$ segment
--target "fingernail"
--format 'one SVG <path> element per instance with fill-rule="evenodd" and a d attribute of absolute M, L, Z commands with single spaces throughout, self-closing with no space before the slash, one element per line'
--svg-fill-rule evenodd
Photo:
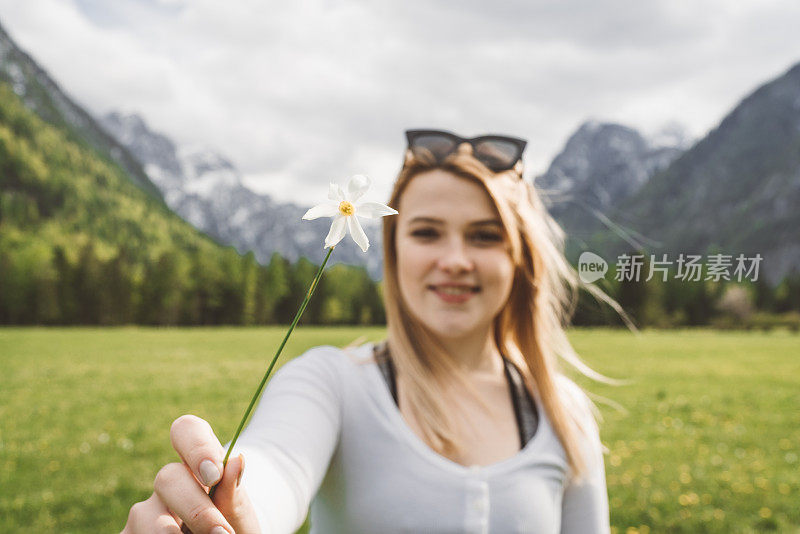
<path fill-rule="evenodd" d="M 206 486 L 211 486 L 218 482 L 221 477 L 221 472 L 215 463 L 210 460 L 203 460 L 199 467 L 200 474 L 203 482 Z"/>
<path fill-rule="evenodd" d="M 210 534 L 229 534 L 231 533 L 221 526 L 217 526 L 212 529 Z"/>
<path fill-rule="evenodd" d="M 244 461 L 244 457 L 241 453 L 239 456 L 241 460 L 241 467 L 240 472 L 237 478 L 236 485 L 237 488 L 240 485 L 244 469 L 245 464 Z"/>

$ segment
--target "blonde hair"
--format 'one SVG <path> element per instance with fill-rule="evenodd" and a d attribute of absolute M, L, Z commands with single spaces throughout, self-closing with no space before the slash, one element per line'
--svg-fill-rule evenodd
<path fill-rule="evenodd" d="M 559 357 L 570 363 L 582 373 L 595 379 L 609 381 L 583 363 L 572 348 L 565 333 L 581 281 L 563 255 L 564 233 L 549 215 L 533 185 L 521 179 L 518 169 L 494 173 L 469 154 L 457 152 L 438 164 L 430 158 L 407 151 L 405 163 L 394 185 L 388 205 L 396 209 L 404 190 L 416 175 L 437 168 L 477 183 L 484 187 L 496 208 L 509 240 L 509 252 L 515 266 L 513 283 L 508 303 L 494 319 L 494 341 L 499 351 L 520 368 L 528 388 L 535 387 L 545 411 L 564 449 L 573 475 L 580 476 L 587 466 L 583 445 L 590 433 L 585 408 L 572 403 L 559 384 Z M 384 294 L 390 351 L 398 373 L 404 376 L 404 401 L 418 423 L 427 443 L 439 453 L 449 457 L 459 451 L 461 446 L 454 431 L 453 421 L 445 407 L 443 394 L 447 377 L 468 384 L 454 361 L 425 325 L 416 320 L 401 296 L 398 281 L 396 240 L 397 217 L 384 217 L 383 222 Z M 592 286 L 588 290 L 621 311 L 605 294 Z"/>

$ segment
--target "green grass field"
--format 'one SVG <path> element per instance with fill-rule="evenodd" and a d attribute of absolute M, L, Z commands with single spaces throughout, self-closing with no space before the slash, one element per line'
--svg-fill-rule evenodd
<path fill-rule="evenodd" d="M 119 532 L 125 522 L 130 505 L 149 496 L 158 467 L 177 458 L 169 442 L 169 425 L 180 414 L 193 413 L 209 420 L 223 442 L 229 440 L 264 369 L 284 333 L 284 328 L 248 329 L 42 329 L 0 329 L 0 531 L 34 533 Z M 634 380 L 630 385 L 613 387 L 581 380 L 581 384 L 625 407 L 627 414 L 603 405 L 602 441 L 610 448 L 606 463 L 613 530 L 619 533 L 646 532 L 800 532 L 800 336 L 786 332 L 651 331 L 638 336 L 620 330 L 584 330 L 572 332 L 571 339 L 587 363 L 609 376 Z M 371 340 L 382 339 L 383 329 L 343 328 L 298 328 L 283 353 L 289 358 L 319 344 L 343 345 L 362 335 Z"/>

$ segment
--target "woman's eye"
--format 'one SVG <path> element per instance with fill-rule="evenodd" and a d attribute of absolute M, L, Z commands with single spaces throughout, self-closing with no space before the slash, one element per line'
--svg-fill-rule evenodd
<path fill-rule="evenodd" d="M 482 241 L 493 242 L 497 242 L 502 240 L 502 236 L 500 234 L 488 232 L 482 232 L 475 234 L 478 239 Z"/>
<path fill-rule="evenodd" d="M 413 231 L 411 235 L 415 236 L 416 237 L 434 237 L 437 235 L 435 231 L 431 229 L 420 229 L 422 230 L 417 230 Z"/>
<path fill-rule="evenodd" d="M 470 236 L 473 240 L 485 243 L 493 243 L 502 241 L 503 239 L 502 235 L 492 232 L 478 232 Z M 420 229 L 412 232 L 411 236 L 427 239 L 438 237 L 438 233 L 432 229 Z"/>

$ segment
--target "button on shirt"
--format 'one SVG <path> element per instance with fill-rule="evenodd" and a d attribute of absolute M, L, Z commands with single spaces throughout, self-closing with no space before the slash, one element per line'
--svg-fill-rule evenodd
<path fill-rule="evenodd" d="M 569 477 L 566 455 L 542 409 L 537 433 L 515 456 L 486 466 L 463 466 L 435 452 L 408 427 L 398 409 L 372 356 L 372 343 L 348 351 L 330 346 L 315 347 L 282 367 L 271 380 L 249 424 L 238 441 L 233 454 L 243 453 L 247 461 L 242 482 L 255 508 L 263 533 L 291 533 L 301 526 L 310 505 L 311 533 L 469 533 L 588 534 L 609 532 L 608 506 L 601 446 L 585 395 L 574 383 L 562 376 L 557 381 L 564 394 L 581 406 L 594 433 L 586 444 L 590 470 L 580 482 Z"/>

